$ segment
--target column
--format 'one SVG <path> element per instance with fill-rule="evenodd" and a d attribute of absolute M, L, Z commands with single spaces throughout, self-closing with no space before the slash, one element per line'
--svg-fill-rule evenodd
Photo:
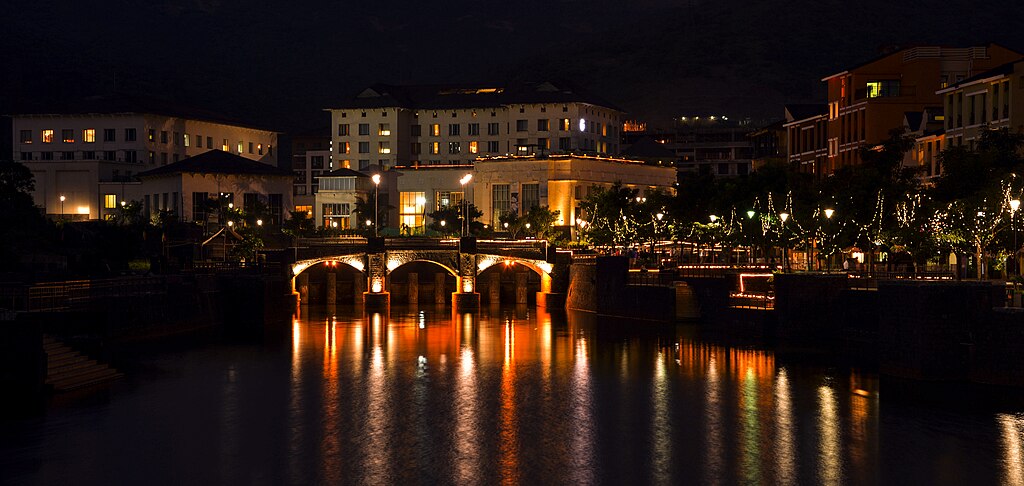
<path fill-rule="evenodd" d="M 368 307 L 387 307 L 390 303 L 390 296 L 386 286 L 386 277 L 387 273 L 385 252 L 368 254 L 367 275 L 367 281 L 368 291 L 363 294 L 363 302 Z"/>
<path fill-rule="evenodd" d="M 515 304 L 525 304 L 529 301 L 527 299 L 528 289 L 527 283 L 528 281 L 528 274 L 524 272 L 518 271 L 514 273 L 515 281 Z"/>
<path fill-rule="evenodd" d="M 435 277 L 434 300 L 435 304 L 443 304 L 447 303 L 447 296 L 445 290 L 445 273 L 439 272 L 435 273 Z"/>
<path fill-rule="evenodd" d="M 409 304 L 413 305 L 417 304 L 419 299 L 418 294 L 419 296 L 418 277 L 418 273 L 408 273 L 408 300 Z"/>
<path fill-rule="evenodd" d="M 501 285 L 500 287 L 501 279 L 501 272 L 496 270 L 490 274 L 488 287 L 490 305 L 499 305 L 500 303 Z"/>
<path fill-rule="evenodd" d="M 337 295 L 336 288 L 336 282 L 337 274 L 333 270 L 329 269 L 325 274 L 326 278 L 325 289 L 325 303 L 328 305 L 332 305 L 336 304 L 336 299 Z"/>
<path fill-rule="evenodd" d="M 309 282 L 308 273 L 304 272 L 295 277 L 296 281 L 296 289 L 299 295 L 299 300 L 300 304 L 309 304 Z"/>

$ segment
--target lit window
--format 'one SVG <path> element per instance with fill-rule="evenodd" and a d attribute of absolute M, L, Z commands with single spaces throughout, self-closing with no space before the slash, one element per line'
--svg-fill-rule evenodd
<path fill-rule="evenodd" d="M 436 142 L 431 142 L 429 145 L 429 153 L 432 154 L 438 154 L 439 152 L 439 142 L 434 141 Z"/>
<path fill-rule="evenodd" d="M 86 143 L 94 143 L 96 138 L 96 133 L 95 129 L 83 129 L 83 141 Z"/>
<path fill-rule="evenodd" d="M 50 129 L 42 130 L 41 135 L 41 139 L 42 143 L 53 143 L 54 134 L 54 130 Z"/>
<path fill-rule="evenodd" d="M 104 197 L 104 209 L 115 209 L 117 206 L 117 198 L 115 194 L 106 194 L 102 197 Z"/>
<path fill-rule="evenodd" d="M 190 147 L 190 135 L 186 133 L 184 134 L 183 135 L 183 143 L 185 147 Z"/>
<path fill-rule="evenodd" d="M 379 130 L 378 132 L 379 136 L 390 136 L 391 134 L 390 127 L 389 129 L 389 124 L 385 123 L 381 123 L 380 125 L 379 123 Z"/>
<path fill-rule="evenodd" d="M 423 218 L 425 210 L 425 203 L 426 201 L 424 192 L 400 192 L 400 203 L 401 213 L 400 217 L 401 223 L 404 227 L 411 229 L 419 228 L 423 226 Z"/>
<path fill-rule="evenodd" d="M 390 154 L 391 152 L 390 146 L 389 142 L 379 142 L 379 147 L 378 152 L 381 154 Z"/>
<path fill-rule="evenodd" d="M 70 129 L 62 129 L 62 143 L 74 143 L 74 130 Z"/>
<path fill-rule="evenodd" d="M 257 147 L 258 151 L 258 155 L 263 155 L 263 144 L 258 144 Z"/>
<path fill-rule="evenodd" d="M 221 150 L 226 152 L 229 151 L 228 139 L 223 139 Z"/>
<path fill-rule="evenodd" d="M 569 131 L 570 129 L 570 119 L 566 118 L 562 118 L 564 119 L 560 119 L 559 125 L 561 131 Z"/>
<path fill-rule="evenodd" d="M 479 149 L 478 148 L 478 142 L 476 141 L 472 141 L 470 142 L 469 143 L 469 152 L 472 154 L 477 154 Z"/>
<path fill-rule="evenodd" d="M 432 124 L 431 127 L 431 135 L 436 137 L 440 136 L 440 124 Z"/>
<path fill-rule="evenodd" d="M 244 145 L 243 146 L 243 141 L 239 141 L 237 145 L 237 153 L 239 154 L 243 153 Z"/>

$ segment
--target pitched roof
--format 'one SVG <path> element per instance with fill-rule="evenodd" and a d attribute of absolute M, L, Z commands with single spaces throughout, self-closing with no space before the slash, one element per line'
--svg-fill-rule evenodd
<path fill-rule="evenodd" d="M 466 84 L 444 85 L 394 85 L 378 83 L 364 89 L 358 94 L 338 104 L 335 109 L 399 107 L 413 109 L 450 109 L 500 107 L 513 104 L 582 102 L 609 108 L 619 111 L 624 111 L 597 96 L 567 82 L 524 82 L 471 85 Z"/>
<path fill-rule="evenodd" d="M 823 104 L 785 104 L 785 110 L 792 119 L 787 121 L 793 121 L 802 120 L 813 117 L 823 115 L 827 113 L 827 105 Z"/>
<path fill-rule="evenodd" d="M 332 171 L 321 175 L 320 177 L 364 177 L 368 178 L 370 176 L 361 172 L 348 168 L 339 168 Z"/>
<path fill-rule="evenodd" d="M 922 125 L 921 123 L 923 118 L 923 112 L 919 111 L 908 111 L 904 113 L 906 126 L 913 132 L 920 130 Z"/>
<path fill-rule="evenodd" d="M 210 150 L 202 154 L 184 159 L 178 162 L 140 173 L 137 177 L 145 177 L 165 175 L 177 173 L 222 174 L 234 174 L 280 176 L 292 177 L 294 174 L 290 171 L 266 164 L 254 161 L 241 156 L 218 150 Z"/>
<path fill-rule="evenodd" d="M 25 106 L 14 116 L 47 115 L 146 114 L 183 118 L 262 130 L 273 131 L 247 122 L 231 119 L 217 112 L 178 104 L 154 98 L 115 94 L 110 95 L 86 97 L 57 105 L 47 102 L 37 103 L 32 106 Z"/>
<path fill-rule="evenodd" d="M 1017 63 L 1024 62 L 1024 59 L 1018 59 L 1004 64 L 978 74 L 967 78 L 955 83 L 951 84 L 941 91 L 946 91 L 984 79 L 1001 75 L 1010 75 L 1014 73 L 1014 67 Z"/>

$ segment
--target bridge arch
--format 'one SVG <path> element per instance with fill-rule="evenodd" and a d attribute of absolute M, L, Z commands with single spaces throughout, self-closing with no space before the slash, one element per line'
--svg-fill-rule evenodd
<path fill-rule="evenodd" d="M 350 254 L 348 255 L 340 255 L 314 258 L 298 261 L 292 264 L 292 278 L 296 277 L 308 269 L 315 266 L 320 263 L 334 261 L 345 264 L 362 274 L 366 274 L 365 254 Z"/>
<path fill-rule="evenodd" d="M 498 255 L 482 254 L 478 256 L 476 274 L 480 275 L 486 270 L 496 265 L 510 263 L 519 264 L 531 270 L 540 276 L 541 282 L 541 292 L 551 292 L 551 273 L 553 269 L 553 265 L 543 260 L 528 259 L 524 258 Z"/>
<path fill-rule="evenodd" d="M 389 276 L 394 272 L 407 265 L 415 263 L 427 263 L 439 267 L 452 276 L 459 277 L 458 271 L 450 265 L 427 258 L 414 258 L 412 259 L 397 261 L 399 260 L 389 260 L 387 266 L 387 273 Z"/>

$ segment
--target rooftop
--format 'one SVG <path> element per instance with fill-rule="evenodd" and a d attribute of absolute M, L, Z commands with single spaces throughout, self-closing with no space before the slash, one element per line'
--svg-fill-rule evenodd
<path fill-rule="evenodd" d="M 470 85 L 404 85 L 375 84 L 363 90 L 355 96 L 338 104 L 334 109 L 401 107 L 411 109 L 458 109 L 500 107 L 516 104 L 561 103 L 580 102 L 609 108 L 622 112 L 618 107 L 584 90 L 565 82 L 546 82 L 520 82 L 504 84 Z"/>
<path fill-rule="evenodd" d="M 219 150 L 210 150 L 202 154 L 184 159 L 178 162 L 140 173 L 137 177 L 148 177 L 166 175 L 178 173 L 248 175 L 258 175 L 294 177 L 293 173 L 268 164 L 258 162 L 244 157 Z"/>

